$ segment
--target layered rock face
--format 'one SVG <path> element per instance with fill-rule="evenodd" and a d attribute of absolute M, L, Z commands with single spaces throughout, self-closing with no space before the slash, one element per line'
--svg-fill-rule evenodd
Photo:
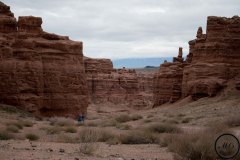
<path fill-rule="evenodd" d="M 0 6 L 0 21 L 6 23 L 1 23 L 0 30 L 0 103 L 3 103 L 18 106 L 28 111 L 45 116 L 75 116 L 81 112 L 85 114 L 88 104 L 88 90 L 87 92 L 82 50 L 82 42 L 78 42 L 72 41 L 65 37 L 47 33 L 41 29 L 42 19 L 38 17 L 19 17 L 18 23 L 11 12 L 9 7 L 1 3 Z"/>
<path fill-rule="evenodd" d="M 88 85 L 90 96 L 90 101 L 93 103 L 103 103 L 110 102 L 116 104 L 125 104 L 131 107 L 137 108 L 141 108 L 148 107 L 150 99 L 149 99 L 142 93 L 140 89 L 141 87 L 139 78 L 135 70 L 129 70 L 124 68 L 122 69 L 114 69 L 111 60 L 107 59 L 101 59 L 85 58 L 84 60 L 85 68 L 87 76 Z M 146 91 L 149 87 L 145 84 Z"/>
<path fill-rule="evenodd" d="M 175 101 L 183 97 L 191 95 L 194 100 L 204 97 L 217 95 L 223 88 L 227 87 L 229 81 L 236 83 L 236 88 L 239 89 L 240 75 L 240 17 L 236 16 L 231 18 L 219 17 L 212 17 L 208 17 L 206 34 L 203 34 L 202 28 L 200 27 L 197 32 L 196 39 L 189 41 L 189 53 L 185 61 L 182 61 L 181 54 L 173 59 L 173 63 L 167 64 L 170 66 L 161 65 L 158 75 L 155 76 L 155 80 L 154 87 L 155 85 L 154 98 L 154 105 L 160 105 L 163 103 Z M 178 88 L 178 96 L 174 96 L 176 89 L 173 89 L 177 84 Z M 170 74 L 174 79 L 166 78 L 169 77 Z M 171 68 L 179 68 L 178 71 Z M 180 48 L 179 53 L 182 52 Z M 180 65 L 182 69 L 178 67 Z M 162 89 L 166 87 L 166 90 Z"/>
<path fill-rule="evenodd" d="M 181 87 L 182 82 L 183 72 L 183 67 L 182 48 L 179 48 L 179 53 L 178 57 L 174 57 L 173 59 L 173 63 L 169 62 L 166 62 L 160 65 L 160 67 L 159 71 L 154 77 L 154 82 L 153 86 L 154 86 L 153 92 L 154 96 L 154 106 L 163 104 L 167 102 L 174 102 L 181 98 L 181 93 L 182 85 Z"/>
<path fill-rule="evenodd" d="M 184 68 L 183 75 L 182 93 L 183 97 L 190 95 L 192 95 L 194 99 L 197 99 L 206 96 L 213 96 L 217 94 L 220 90 L 226 87 L 227 81 L 231 80 L 235 80 L 239 79 L 240 73 L 240 17 L 234 16 L 233 18 L 215 17 L 208 17 L 206 34 L 202 34 L 202 30 L 200 27 L 197 34 L 197 39 L 190 41 L 190 53 L 192 53 L 192 61 L 189 65 Z"/>

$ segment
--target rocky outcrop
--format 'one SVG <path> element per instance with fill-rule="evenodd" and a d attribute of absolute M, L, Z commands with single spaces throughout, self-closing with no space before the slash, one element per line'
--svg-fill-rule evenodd
<path fill-rule="evenodd" d="M 78 42 L 72 41 L 65 37 L 47 33 L 41 29 L 42 19 L 38 17 L 28 16 L 30 17 L 19 17 L 18 23 L 11 12 L 9 7 L 2 3 L 0 3 L 0 19 L 1 23 L 0 28 L 0 103 L 3 103 L 17 106 L 33 113 L 45 116 L 75 116 L 81 112 L 86 112 L 88 104 L 88 97 L 83 60 L 82 47 L 82 42 Z"/>
<path fill-rule="evenodd" d="M 182 86 L 181 88 L 183 73 L 183 68 L 184 64 L 183 63 L 182 53 L 182 49 L 180 46 L 179 50 L 179 54 L 178 57 L 174 57 L 173 60 L 173 62 L 166 62 L 160 65 L 160 67 L 159 71 L 154 77 L 154 87 L 153 91 L 154 99 L 154 106 L 163 104 L 167 102 L 174 102 L 181 98 L 181 92 Z"/>
<path fill-rule="evenodd" d="M 178 89 L 180 85 L 181 86 L 178 90 L 179 96 L 175 96 L 174 101 L 187 96 L 191 95 L 194 100 L 204 97 L 209 96 L 213 96 L 217 95 L 220 91 L 226 87 L 229 81 L 236 83 L 236 88 L 238 89 L 240 73 L 240 17 L 236 16 L 231 18 L 219 17 L 210 16 L 212 17 L 208 17 L 206 34 L 203 34 L 202 28 L 200 26 L 197 32 L 196 39 L 189 41 L 189 53 L 186 59 L 183 63 L 181 57 L 177 57 L 173 59 L 173 63 L 168 64 L 166 67 L 165 64 L 161 65 L 158 75 L 155 77 L 155 81 L 154 86 L 156 89 L 154 92 L 154 105 L 160 105 L 163 103 L 172 101 L 172 95 L 174 95 L 170 88 L 174 88 L 175 85 L 171 82 L 177 82 Z M 182 73 L 180 73 L 180 68 L 177 73 L 171 68 L 178 68 L 175 62 L 181 63 L 182 69 Z M 165 77 L 170 77 L 169 74 L 176 79 L 173 80 Z M 166 90 L 162 89 L 166 87 Z M 167 75 L 169 76 L 162 76 Z"/>
<path fill-rule="evenodd" d="M 220 90 L 224 88 L 229 80 L 233 80 L 238 78 L 240 74 L 240 17 L 236 16 L 231 18 L 219 17 L 212 17 L 208 17 L 206 34 L 203 34 L 201 28 L 199 28 L 197 34 L 196 39 L 192 41 L 190 49 L 190 53 L 192 53 L 192 61 L 189 66 L 185 66 L 183 73 L 183 82 L 182 86 L 183 88 L 182 93 L 183 97 L 190 95 L 195 99 L 197 99 L 206 96 L 215 96 Z"/>
<path fill-rule="evenodd" d="M 90 96 L 90 101 L 93 103 L 104 103 L 108 102 L 116 104 L 126 104 L 127 106 L 139 109 L 144 108 L 150 106 L 149 101 L 152 100 L 148 98 L 144 92 L 146 90 L 150 90 L 146 82 L 145 87 L 144 91 L 142 90 L 140 88 L 144 87 L 144 86 L 141 86 L 140 79 L 137 74 L 135 70 L 128 69 L 122 68 L 124 69 L 114 69 L 111 60 L 107 59 L 101 59 L 85 58 L 84 61 L 87 78 L 88 85 Z M 152 97 L 152 93 L 151 94 Z"/>
<path fill-rule="evenodd" d="M 111 74 L 111 73 L 113 70 L 113 65 L 111 60 L 109 59 L 96 59 L 92 58 L 84 57 L 84 64 L 86 73 L 91 74 L 98 73 Z"/>

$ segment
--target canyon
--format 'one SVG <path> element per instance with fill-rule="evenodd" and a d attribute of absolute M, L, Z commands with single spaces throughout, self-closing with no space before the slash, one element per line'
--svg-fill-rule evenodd
<path fill-rule="evenodd" d="M 189 96 L 195 101 L 201 98 L 215 96 L 229 86 L 235 85 L 235 89 L 239 90 L 240 78 L 240 19 L 237 15 L 231 18 L 208 16 L 206 35 L 200 26 L 197 32 L 196 39 L 189 41 L 189 53 L 185 59 L 183 56 L 183 48 L 179 48 L 178 56 L 173 58 L 172 62 L 165 61 L 160 67 L 158 71 L 147 72 L 136 69 L 128 69 L 124 67 L 120 69 L 114 69 L 111 59 L 101 59 L 85 57 L 83 54 L 83 46 L 82 42 L 72 41 L 68 37 L 45 32 L 42 28 L 42 19 L 39 17 L 27 16 L 16 19 L 8 6 L 0 2 L 0 103 L 17 106 L 34 114 L 44 116 L 58 116 L 75 117 L 80 114 L 86 115 L 88 104 L 98 104 L 111 103 L 116 105 L 121 104 L 136 109 L 145 109 L 159 106 L 165 103 L 172 103 Z"/>

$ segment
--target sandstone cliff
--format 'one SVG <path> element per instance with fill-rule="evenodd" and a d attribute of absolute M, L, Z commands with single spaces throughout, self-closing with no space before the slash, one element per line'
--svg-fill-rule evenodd
<path fill-rule="evenodd" d="M 150 86 L 148 86 L 153 84 L 151 83 L 146 83 L 145 79 L 143 74 L 141 78 L 137 74 L 135 70 L 128 69 L 122 68 L 124 69 L 114 69 L 111 60 L 107 59 L 99 59 L 89 58 L 85 57 L 84 61 L 87 78 L 88 85 L 90 96 L 90 101 L 93 103 L 103 103 L 110 102 L 116 104 L 125 104 L 131 107 L 138 108 L 142 108 L 150 106 L 151 99 L 149 99 L 149 93 L 147 97 L 144 91 L 149 91 Z M 150 97 L 153 95 L 150 93 Z"/>
<path fill-rule="evenodd" d="M 32 16 L 26 17 L 19 17 L 18 23 L 9 9 L 11 8 L 2 3 L 0 3 L 0 77 L 0 103 L 3 103 L 18 106 L 28 111 L 45 116 L 74 116 L 81 112 L 86 112 L 88 104 L 88 94 L 86 84 L 82 50 L 82 42 L 78 42 L 72 41 L 67 37 L 47 33 L 43 31 L 41 26 L 42 22 L 41 18 Z"/>
<path fill-rule="evenodd" d="M 240 17 L 236 16 L 231 18 L 219 17 L 210 16 L 207 21 L 207 31 L 204 35 L 201 26 L 197 32 L 196 39 L 189 41 L 189 53 L 185 61 L 182 61 L 181 56 L 173 59 L 173 63 L 161 65 L 158 75 L 155 76 L 155 80 L 154 87 L 155 85 L 154 98 L 154 105 L 160 105 L 163 103 L 175 101 L 183 97 L 191 95 L 194 100 L 198 99 L 202 97 L 217 95 L 221 90 L 225 88 L 230 80 L 235 83 L 237 90 L 240 80 Z M 178 96 L 176 96 L 174 88 L 178 88 Z M 175 70 L 171 68 L 178 68 L 178 71 Z M 179 65 L 184 68 L 178 67 Z M 173 79 L 169 78 L 173 76 Z"/>

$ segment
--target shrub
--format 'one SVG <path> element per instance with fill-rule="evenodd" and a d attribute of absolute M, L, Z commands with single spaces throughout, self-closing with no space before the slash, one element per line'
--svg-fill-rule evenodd
<path fill-rule="evenodd" d="M 146 119 L 145 118 L 144 123 L 149 123 L 153 121 L 150 119 Z"/>
<path fill-rule="evenodd" d="M 74 126 L 75 124 L 73 120 L 68 118 L 60 117 L 55 117 L 53 118 L 52 118 L 48 121 L 50 121 L 50 125 L 65 126 Z"/>
<path fill-rule="evenodd" d="M 186 115 L 181 113 L 176 116 L 180 117 L 185 117 Z"/>
<path fill-rule="evenodd" d="M 93 152 L 97 149 L 98 145 L 96 144 L 97 140 L 98 142 L 99 136 L 96 130 L 91 129 L 87 128 L 86 128 L 81 131 L 80 130 L 79 137 L 79 138 L 80 143 L 81 141 L 79 150 L 81 153 L 88 154 L 93 154 Z"/>
<path fill-rule="evenodd" d="M 176 136 L 172 139 L 171 143 L 168 144 L 168 147 L 170 151 L 177 153 L 178 156 L 175 157 L 175 159 L 180 159 L 184 158 L 193 160 L 212 159 L 217 159 L 217 156 L 214 149 L 214 136 L 213 136 L 209 134 L 200 134 L 194 133 L 196 134 L 185 134 Z"/>
<path fill-rule="evenodd" d="M 118 124 L 117 123 L 116 128 L 123 130 L 128 130 L 132 128 L 132 126 L 127 124 Z"/>
<path fill-rule="evenodd" d="M 170 124 L 162 124 L 154 123 L 156 124 L 152 124 L 145 128 L 147 131 L 155 133 L 177 133 L 181 132 L 180 128 L 177 127 L 177 126 Z"/>
<path fill-rule="evenodd" d="M 155 116 L 153 114 L 149 114 L 148 116 L 147 114 L 147 118 L 151 118 Z"/>
<path fill-rule="evenodd" d="M 58 126 L 53 126 L 51 127 L 44 127 L 40 129 L 47 131 L 45 132 L 48 134 L 57 134 L 61 132 L 62 130 L 62 128 Z"/>
<path fill-rule="evenodd" d="M 103 130 L 99 130 L 98 133 L 99 133 L 99 137 L 98 141 L 101 142 L 108 142 L 113 140 L 119 137 L 116 136 L 116 135 L 109 131 Z"/>
<path fill-rule="evenodd" d="M 37 135 L 33 134 L 29 133 L 31 134 L 26 134 L 26 136 L 25 137 L 30 140 L 33 141 L 35 141 L 39 139 L 39 137 Z"/>
<path fill-rule="evenodd" d="M 88 122 L 86 125 L 90 127 L 97 127 L 99 125 L 95 122 Z"/>
<path fill-rule="evenodd" d="M 185 118 L 180 122 L 184 123 L 188 123 L 193 119 L 189 117 Z"/>
<path fill-rule="evenodd" d="M 122 123 L 130 121 L 135 121 L 143 118 L 141 115 L 135 114 L 131 116 L 126 114 L 124 114 L 117 116 L 115 119 L 117 122 Z"/>
<path fill-rule="evenodd" d="M 74 127 L 70 126 L 70 127 L 65 128 L 65 132 L 72 133 L 76 133 L 77 131 L 78 130 Z"/>
<path fill-rule="evenodd" d="M 143 118 L 142 116 L 137 114 L 133 114 L 131 117 L 131 120 L 135 121 Z"/>
<path fill-rule="evenodd" d="M 5 131 L 0 131 L 0 140 L 8 140 L 13 138 L 13 136 L 7 132 Z"/>
<path fill-rule="evenodd" d="M 18 133 L 19 132 L 19 128 L 17 126 L 13 125 L 9 125 L 6 129 L 8 131 L 14 133 Z"/>
<path fill-rule="evenodd" d="M 68 143 L 77 143 L 78 141 L 79 140 L 75 137 L 64 134 L 59 134 L 57 138 L 57 142 Z"/>
<path fill-rule="evenodd" d="M 158 138 L 153 134 L 149 132 L 139 131 L 133 131 L 126 133 L 127 134 L 120 135 L 120 142 L 123 144 L 151 144 L 156 143 L 158 142 Z"/>
<path fill-rule="evenodd" d="M 23 125 L 21 126 L 28 127 L 32 127 L 33 126 L 33 122 L 29 121 L 20 121 L 19 123 Z"/>
<path fill-rule="evenodd" d="M 132 119 L 129 115 L 125 114 L 123 114 L 118 116 L 114 119 L 118 122 L 121 123 L 127 122 L 132 120 Z"/>
<path fill-rule="evenodd" d="M 23 125 L 20 121 L 18 122 L 10 122 L 6 124 L 10 126 L 15 126 L 19 129 L 23 129 Z"/>
<path fill-rule="evenodd" d="M 118 124 L 118 122 L 114 119 L 109 119 L 111 120 L 102 121 L 100 125 L 100 126 L 105 127 L 117 126 Z"/>

